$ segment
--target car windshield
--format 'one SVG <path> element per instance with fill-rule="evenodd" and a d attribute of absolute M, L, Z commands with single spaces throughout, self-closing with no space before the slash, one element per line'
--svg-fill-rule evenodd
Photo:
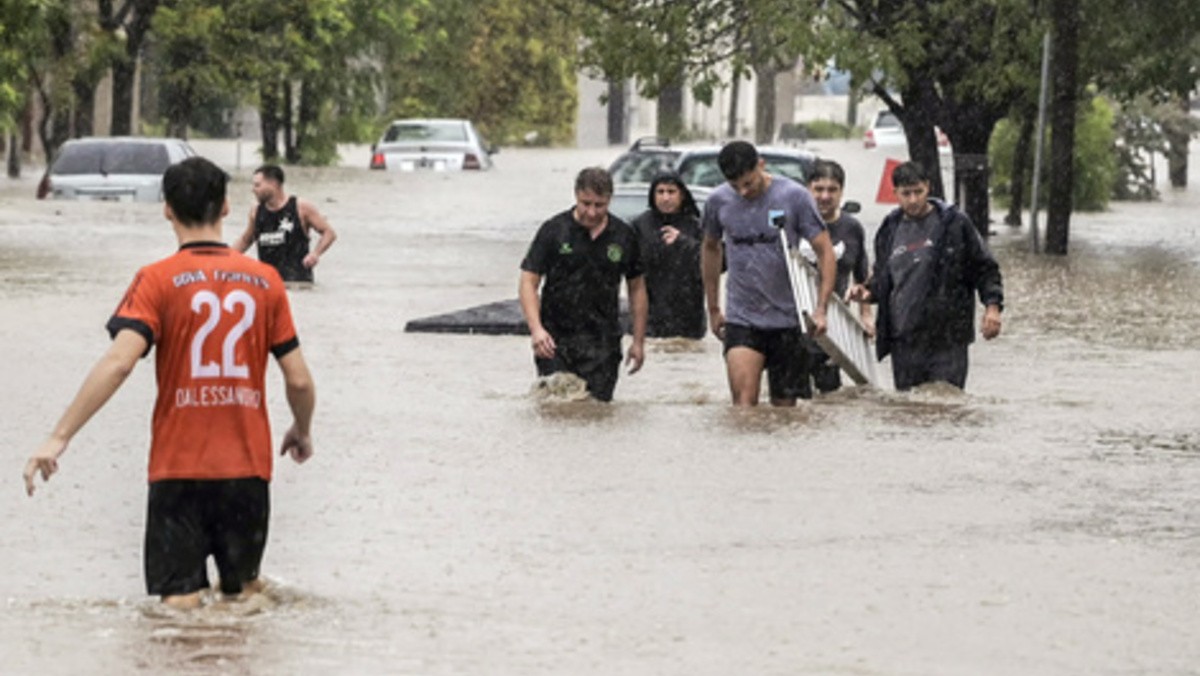
<path fill-rule="evenodd" d="M 83 143 L 65 146 L 53 167 L 52 173 L 58 175 L 101 174 L 124 174 L 161 175 L 170 164 L 169 155 L 165 146 L 153 143 Z"/>
<path fill-rule="evenodd" d="M 670 169 L 677 154 L 663 152 L 659 153 L 635 154 L 624 155 L 616 160 L 609 169 L 615 183 L 649 183 L 660 170 Z"/>
<path fill-rule="evenodd" d="M 458 122 L 429 122 L 423 123 L 403 122 L 394 124 L 388 129 L 383 140 L 389 142 L 463 142 L 468 141 L 465 126 Z"/>
<path fill-rule="evenodd" d="M 900 122 L 891 112 L 885 111 L 880 111 L 874 125 L 877 128 L 900 128 Z"/>
<path fill-rule="evenodd" d="M 686 184 L 707 187 L 717 187 L 726 180 L 718 167 L 717 156 L 713 154 L 686 158 L 680 168 L 679 173 Z M 785 176 L 803 184 L 807 184 L 810 160 L 798 157 L 763 154 L 766 171 L 774 175 Z"/>
<path fill-rule="evenodd" d="M 645 190 L 636 192 L 620 192 L 613 195 L 608 206 L 609 213 L 627 222 L 634 219 L 648 208 L 648 185 Z"/>

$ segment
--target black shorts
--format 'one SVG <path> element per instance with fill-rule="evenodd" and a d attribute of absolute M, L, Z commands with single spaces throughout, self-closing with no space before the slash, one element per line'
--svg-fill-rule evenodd
<path fill-rule="evenodd" d="M 805 335 L 802 339 L 806 347 L 807 353 L 807 361 L 806 368 L 812 382 L 821 393 L 828 393 L 838 390 L 842 385 L 839 366 L 824 351 L 810 335 Z"/>
<path fill-rule="evenodd" d="M 733 347 L 746 347 L 764 355 L 771 399 L 812 399 L 812 390 L 808 375 L 809 353 L 805 346 L 804 334 L 799 327 L 788 329 L 758 329 L 738 324 L 725 324 L 724 350 L 726 354 Z"/>
<path fill-rule="evenodd" d="M 224 480 L 164 480 L 150 483 L 144 554 L 145 579 L 148 594 L 161 596 L 189 594 L 210 587 L 207 572 L 207 556 L 213 556 L 220 578 L 221 591 L 226 594 L 240 594 L 244 583 L 257 580 L 267 537 L 269 514 L 269 483 L 261 478 L 241 478 Z"/>
<path fill-rule="evenodd" d="M 617 380 L 622 359 L 620 337 L 589 337 L 573 336 L 560 338 L 555 336 L 555 356 L 551 359 L 535 358 L 535 365 L 539 376 L 547 376 L 557 372 L 564 371 L 575 374 L 585 381 L 590 395 L 600 401 L 611 401 Z"/>

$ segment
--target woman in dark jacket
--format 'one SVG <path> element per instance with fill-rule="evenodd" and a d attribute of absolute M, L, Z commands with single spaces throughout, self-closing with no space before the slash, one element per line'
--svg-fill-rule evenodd
<path fill-rule="evenodd" d="M 631 223 L 639 235 L 649 301 L 648 335 L 656 337 L 684 337 L 698 339 L 705 335 L 707 326 L 700 266 L 700 247 L 702 236 L 699 210 L 691 193 L 677 173 L 667 171 L 655 175 L 649 190 L 649 209 Z"/>

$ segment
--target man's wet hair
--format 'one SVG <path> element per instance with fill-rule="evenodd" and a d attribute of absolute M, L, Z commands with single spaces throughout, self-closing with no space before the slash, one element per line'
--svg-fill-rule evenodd
<path fill-rule="evenodd" d="M 189 158 L 168 167 L 162 178 L 162 189 L 164 197 L 178 221 L 187 226 L 198 226 L 211 224 L 220 220 L 226 197 L 228 174 L 208 159 L 199 156 Z"/>
<path fill-rule="evenodd" d="M 845 174 L 844 170 L 840 164 L 831 160 L 819 159 L 814 162 L 812 170 L 808 179 L 810 183 L 819 179 L 827 179 L 835 181 L 840 187 L 844 188 L 845 184 Z"/>
<path fill-rule="evenodd" d="M 728 180 L 736 180 L 755 169 L 759 162 L 759 155 L 756 147 L 747 141 L 730 141 L 722 147 L 718 155 L 718 165 L 724 177 Z"/>
<path fill-rule="evenodd" d="M 255 170 L 255 174 L 261 174 L 266 178 L 276 182 L 281 185 L 284 185 L 285 176 L 281 167 L 274 164 L 264 164 Z"/>
<path fill-rule="evenodd" d="M 922 165 L 914 161 L 909 161 L 901 164 L 894 169 L 892 175 L 892 184 L 894 188 L 906 186 L 913 186 L 930 181 L 928 174 Z"/>
<path fill-rule="evenodd" d="M 575 193 L 590 191 L 599 196 L 611 196 L 614 190 L 612 178 L 608 171 L 600 167 L 588 167 L 578 173 L 575 183 Z"/>

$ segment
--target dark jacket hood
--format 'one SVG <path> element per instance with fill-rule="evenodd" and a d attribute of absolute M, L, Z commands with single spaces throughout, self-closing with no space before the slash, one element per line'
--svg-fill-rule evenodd
<path fill-rule="evenodd" d="M 683 197 L 680 214 L 689 215 L 699 218 L 700 212 L 691 192 L 677 172 L 666 170 L 657 173 L 652 180 L 648 193 L 648 200 L 649 208 L 657 215 L 661 215 L 656 206 L 654 197 L 657 186 L 663 183 L 672 183 L 680 189 Z"/>

